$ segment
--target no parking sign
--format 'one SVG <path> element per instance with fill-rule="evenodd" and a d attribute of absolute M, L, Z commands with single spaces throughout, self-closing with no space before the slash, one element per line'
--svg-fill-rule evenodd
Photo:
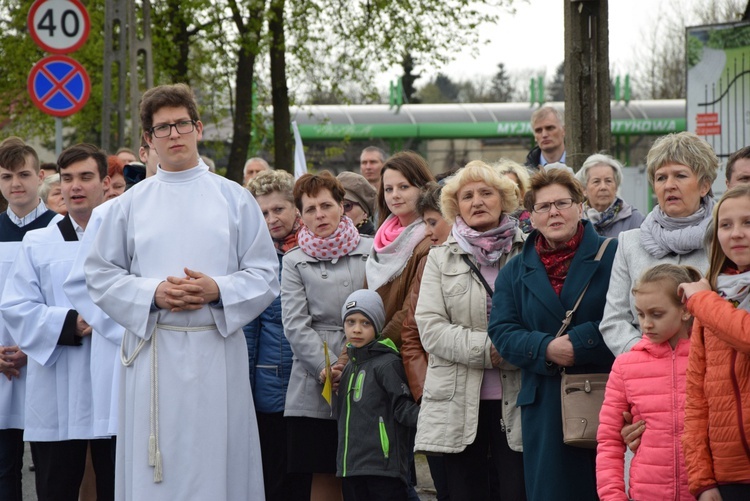
<path fill-rule="evenodd" d="M 47 114 L 58 117 L 65 117 L 73 114 L 80 110 L 88 100 L 90 92 L 90 81 L 86 71 L 80 63 L 66 56 L 56 55 L 58 56 L 49 56 L 36 63 L 30 72 L 27 85 L 33 103 L 42 111 Z"/>
<path fill-rule="evenodd" d="M 47 56 L 35 64 L 29 74 L 27 88 L 33 103 L 44 113 L 57 117 L 66 117 L 79 111 L 86 103 L 90 94 L 90 81 L 86 70 L 78 61 L 63 55 Z M 90 31 L 90 21 L 86 9 L 79 0 L 36 0 L 30 9 L 27 20 L 29 32 L 36 44 L 46 51 L 56 54 L 63 54 L 77 50 L 85 43 Z"/>

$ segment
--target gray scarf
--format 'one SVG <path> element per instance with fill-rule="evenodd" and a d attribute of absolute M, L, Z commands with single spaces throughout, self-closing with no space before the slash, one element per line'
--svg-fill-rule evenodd
<path fill-rule="evenodd" d="M 736 308 L 743 309 L 750 312 L 750 272 L 744 272 L 736 275 L 719 274 L 717 278 L 717 284 L 718 294 L 722 297 L 732 302 Z"/>
<path fill-rule="evenodd" d="M 689 216 L 680 218 L 673 218 L 664 213 L 658 205 L 650 212 L 640 227 L 640 237 L 641 243 L 647 252 L 658 259 L 671 254 L 687 254 L 704 246 L 703 240 L 707 229 L 711 221 L 712 210 L 715 203 L 712 197 L 704 196 L 701 201 L 699 209 Z"/>

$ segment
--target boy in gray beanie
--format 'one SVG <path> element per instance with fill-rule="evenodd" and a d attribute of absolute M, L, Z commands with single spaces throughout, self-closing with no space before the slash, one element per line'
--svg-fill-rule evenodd
<path fill-rule="evenodd" d="M 350 294 L 342 308 L 342 316 L 347 342 L 349 361 L 343 371 L 338 391 L 336 408 L 338 423 L 337 476 L 342 477 L 342 490 L 345 501 L 356 501 L 382 499 L 406 501 L 407 497 L 407 477 L 409 470 L 409 433 L 417 423 L 418 407 L 411 395 L 400 355 L 392 341 L 379 335 L 385 322 L 385 313 L 382 299 L 374 290 L 362 289 Z"/>

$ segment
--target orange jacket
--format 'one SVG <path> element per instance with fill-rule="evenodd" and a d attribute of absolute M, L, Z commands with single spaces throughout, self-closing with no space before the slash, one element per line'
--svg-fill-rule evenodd
<path fill-rule="evenodd" d="M 750 312 L 740 309 L 711 291 L 700 291 L 691 296 L 686 306 L 695 318 L 691 340 L 691 347 L 687 372 L 687 393 L 684 435 L 682 439 L 688 473 L 690 492 L 697 497 L 703 492 L 720 484 L 737 483 L 750 483 Z"/>

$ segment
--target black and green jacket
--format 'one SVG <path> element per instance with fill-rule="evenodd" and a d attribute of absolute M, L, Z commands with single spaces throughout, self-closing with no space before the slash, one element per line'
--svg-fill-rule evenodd
<path fill-rule="evenodd" d="M 360 348 L 347 345 L 349 361 L 343 372 L 337 396 L 338 432 L 337 477 L 362 476 L 378 476 L 399 477 L 406 482 L 409 465 L 409 430 L 417 425 L 418 407 L 411 396 L 401 358 L 396 347 L 390 339 L 378 339 Z"/>

